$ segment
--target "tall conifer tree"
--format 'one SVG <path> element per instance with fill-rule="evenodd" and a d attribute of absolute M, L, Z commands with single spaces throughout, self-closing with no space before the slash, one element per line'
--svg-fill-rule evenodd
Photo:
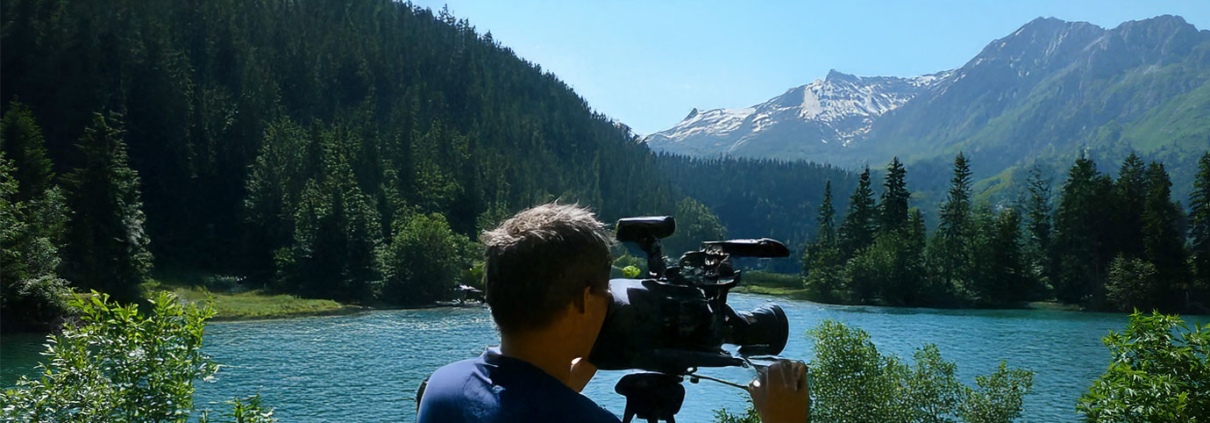
<path fill-rule="evenodd" d="M 835 243 L 836 233 L 834 218 L 835 212 L 832 202 L 831 187 L 831 181 L 827 180 L 825 183 L 824 199 L 818 211 L 817 222 L 817 228 L 816 243 L 826 244 L 830 245 Z"/>
<path fill-rule="evenodd" d="M 1142 230 L 1144 249 L 1147 259 L 1156 267 L 1157 281 L 1161 286 L 1156 289 L 1162 302 L 1161 309 L 1174 310 L 1184 306 L 1183 292 L 1188 281 L 1188 268 L 1183 243 L 1183 235 L 1179 232 L 1180 208 L 1172 201 L 1170 192 L 1171 182 L 1163 165 L 1153 161 L 1147 168 L 1146 172 L 1148 188 L 1142 218 L 1143 226 Z"/>
<path fill-rule="evenodd" d="M 69 227 L 65 252 L 65 276 L 74 283 L 85 289 L 95 289 L 122 300 L 134 300 L 140 297 L 140 285 L 147 277 L 152 266 L 152 257 L 147 248 L 150 240 L 144 228 L 144 217 L 140 195 L 140 181 L 137 173 L 129 167 L 120 116 L 115 114 L 102 115 L 94 114 L 93 124 L 85 132 L 79 144 L 84 165 L 67 176 L 66 181 L 69 188 L 68 204 L 73 214 Z"/>
<path fill-rule="evenodd" d="M 1050 180 L 1043 177 L 1041 169 L 1035 165 L 1030 171 L 1027 183 L 1027 188 L 1029 195 L 1025 206 L 1026 212 L 1027 255 L 1034 268 L 1037 277 L 1051 279 L 1053 274 L 1055 260 L 1052 252 L 1052 210 L 1051 203 L 1052 193 Z"/>
<path fill-rule="evenodd" d="M 1096 209 L 1097 181 L 1099 174 L 1093 161 L 1081 156 L 1069 170 L 1067 179 L 1063 186 L 1060 200 L 1055 219 L 1056 232 L 1055 251 L 1059 258 L 1059 276 L 1055 282 L 1056 296 L 1062 301 L 1069 303 L 1079 303 L 1085 301 L 1095 290 L 1095 285 L 1099 279 L 1096 273 L 1096 263 L 1100 260 L 1098 240 L 1094 233 L 1099 230 L 1097 214 L 1102 212 Z"/>
<path fill-rule="evenodd" d="M 1113 208 L 1105 211 L 1113 214 L 1114 228 L 1114 235 L 1111 239 L 1115 241 L 1110 248 L 1116 252 L 1123 254 L 1128 258 L 1135 258 L 1142 257 L 1144 252 L 1142 229 L 1142 219 L 1148 191 L 1147 165 L 1133 152 L 1123 161 L 1115 187 L 1115 199 Z"/>
<path fill-rule="evenodd" d="M 884 190 L 878 207 L 880 212 L 879 225 L 879 233 L 884 234 L 905 228 L 908 222 L 909 202 L 910 193 L 907 188 L 905 179 L 906 169 L 896 156 L 887 168 L 887 174 L 884 181 Z"/>
<path fill-rule="evenodd" d="M 831 181 L 827 180 L 825 184 L 825 190 L 823 202 L 819 208 L 817 218 L 818 232 L 814 243 L 809 244 L 805 250 L 803 261 L 803 272 L 806 277 L 806 287 L 816 292 L 823 300 L 832 300 L 836 291 L 841 288 L 842 283 L 841 274 L 843 270 L 841 256 L 836 235 L 834 218 L 835 212 L 832 204 L 831 191 Z"/>
<path fill-rule="evenodd" d="M 970 246 L 972 237 L 970 188 L 971 172 L 967 160 L 961 152 L 955 158 L 951 183 L 946 202 L 942 204 L 938 235 L 940 242 L 937 257 L 941 271 L 942 280 L 947 284 L 968 279 L 967 270 L 970 263 Z"/>
<path fill-rule="evenodd" d="M 28 201 L 40 195 L 52 187 L 54 175 L 51 161 L 47 153 L 41 130 L 38 126 L 30 109 L 21 103 L 14 101 L 9 103 L 0 123 L 0 148 L 15 168 L 13 178 L 21 188 L 14 196 L 15 201 Z"/>
<path fill-rule="evenodd" d="M 871 185 L 870 171 L 868 165 L 859 177 L 858 186 L 850 197 L 848 211 L 839 230 L 839 242 L 842 261 L 846 261 L 859 251 L 866 248 L 872 243 L 876 225 L 876 211 L 874 195 Z"/>
<path fill-rule="evenodd" d="M 1189 237 L 1191 248 L 1191 253 L 1199 284 L 1199 289 L 1203 295 L 1210 294 L 1210 152 L 1205 152 L 1198 161 L 1198 171 L 1195 178 L 1194 188 L 1189 197 L 1190 214 Z"/>

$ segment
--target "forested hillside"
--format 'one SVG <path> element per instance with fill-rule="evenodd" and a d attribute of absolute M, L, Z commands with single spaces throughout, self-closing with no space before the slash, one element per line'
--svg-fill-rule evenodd
<path fill-rule="evenodd" d="M 557 199 L 592 206 L 605 221 L 636 214 L 673 214 L 685 195 L 697 197 L 714 214 L 746 236 L 784 235 L 791 244 L 807 239 L 811 219 L 795 220 L 793 213 L 815 208 L 824 178 L 847 179 L 845 172 L 813 165 L 764 162 L 693 162 L 655 156 L 623 126 L 596 112 L 567 85 L 452 15 L 390 1 L 213 2 L 207 1 L 156 2 L 16 0 L 3 3 L 1 100 L 13 126 L 5 131 L 4 147 L 16 185 L 12 205 L 45 186 L 67 191 L 67 199 L 53 204 L 70 217 L 63 230 L 41 237 L 64 262 L 39 274 L 61 274 L 78 289 L 96 288 L 131 298 L 153 267 L 161 274 L 182 271 L 234 275 L 252 283 L 302 295 L 354 301 L 420 302 L 441 298 L 449 284 L 472 264 L 478 231 L 523 207 Z M 13 218 L 33 228 L 35 213 L 21 212 Z M 41 152 L 46 159 L 31 166 L 28 151 Z M 29 177 L 24 170 L 44 164 L 47 172 Z"/>

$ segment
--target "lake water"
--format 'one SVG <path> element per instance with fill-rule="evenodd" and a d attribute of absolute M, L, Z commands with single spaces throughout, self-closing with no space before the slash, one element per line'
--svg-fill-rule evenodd
<path fill-rule="evenodd" d="M 375 311 L 355 315 L 263 321 L 211 323 L 207 328 L 205 350 L 223 366 L 214 380 L 197 384 L 196 407 L 220 410 L 229 408 L 224 401 L 258 392 L 284 422 L 412 422 L 415 418 L 414 391 L 424 377 L 443 364 L 480 355 L 485 346 L 499 343 L 489 315 L 484 308 L 440 308 L 436 309 Z M 837 320 L 867 330 L 879 349 L 909 359 L 914 349 L 926 343 L 937 344 L 945 359 L 957 362 L 960 379 L 973 385 L 975 375 L 991 373 L 1000 361 L 1036 371 L 1033 394 L 1026 398 L 1023 422 L 1078 421 L 1074 404 L 1092 380 L 1107 368 L 1109 355 L 1100 339 L 1111 330 L 1121 330 L 1128 321 L 1127 315 L 1036 310 L 940 310 L 827 305 L 734 294 L 729 299 L 734 308 L 745 311 L 770 300 L 781 304 L 789 316 L 791 336 L 784 357 L 808 359 L 811 347 L 803 333 L 825 318 Z M 710 422 L 715 408 L 744 409 L 747 395 L 740 390 L 704 380 L 698 385 L 686 383 L 687 395 L 678 422 Z M 4 336 L 0 348 L 3 386 L 10 386 L 17 376 L 30 373 L 42 343 L 42 336 Z M 612 388 L 624 372 L 600 372 L 583 393 L 620 416 L 625 402 Z M 746 384 L 753 374 L 748 368 L 707 369 L 701 373 Z M 1186 319 L 1206 323 L 1210 318 L 1202 316 Z"/>

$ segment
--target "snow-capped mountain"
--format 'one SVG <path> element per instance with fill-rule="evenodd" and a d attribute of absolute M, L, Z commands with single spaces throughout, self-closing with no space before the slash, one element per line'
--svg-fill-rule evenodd
<path fill-rule="evenodd" d="M 647 136 L 646 141 L 653 150 L 700 156 L 731 155 L 753 157 L 783 156 L 787 145 L 796 150 L 793 155 L 821 160 L 842 153 L 842 149 L 868 132 L 875 118 L 895 109 L 950 75 L 946 72 L 912 78 L 886 77 L 860 77 L 841 73 L 833 70 L 825 78 L 788 90 L 784 94 L 752 107 L 736 109 L 693 110 L 675 127 Z"/>

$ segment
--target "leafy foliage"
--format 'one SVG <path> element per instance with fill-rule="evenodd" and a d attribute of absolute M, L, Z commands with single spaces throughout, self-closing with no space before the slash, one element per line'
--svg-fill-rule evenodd
<path fill-rule="evenodd" d="M 1119 255 L 1111 264 L 1108 282 L 1106 286 L 1108 303 L 1114 308 L 1128 310 L 1133 309 L 1152 310 L 1159 306 L 1160 294 L 1157 290 L 1157 273 L 1154 265 L 1142 259 L 1136 258 L 1127 259 L 1124 255 Z"/>
<path fill-rule="evenodd" d="M 1131 317 L 1128 327 L 1122 332 L 1112 332 L 1102 340 L 1113 355 L 1109 368 L 1089 389 L 1081 398 L 1078 408 L 1088 422 L 1204 422 L 1210 414 L 1210 365 L 1206 359 L 1210 354 L 1210 327 L 1197 325 L 1191 330 L 1179 318 L 1155 313 L 1148 315 L 1136 311 Z"/>
<path fill-rule="evenodd" d="M 662 241 L 664 252 L 669 257 L 678 258 L 682 253 L 699 250 L 703 241 L 713 241 L 725 239 L 727 230 L 713 213 L 703 204 L 691 198 L 687 197 L 677 203 L 675 215 L 676 229 L 674 234 Z"/>
<path fill-rule="evenodd" d="M 224 420 L 211 420 L 208 413 L 203 413 L 199 419 L 199 423 L 270 423 L 278 421 L 273 415 L 273 409 L 266 410 L 259 395 L 255 395 L 247 398 L 237 398 L 229 402 L 232 406 L 232 411 L 223 414 Z"/>
<path fill-rule="evenodd" d="M 51 337 L 46 353 L 49 358 L 38 380 L 21 379 L 16 389 L 4 392 L 0 400 L 5 418 L 24 421 L 97 422 L 185 422 L 191 409 L 194 380 L 211 374 L 218 369 L 201 350 L 204 321 L 213 316 L 213 310 L 206 306 L 199 307 L 183 305 L 168 293 L 161 293 L 151 300 L 153 311 L 141 313 L 137 305 L 120 305 L 109 301 L 109 296 L 95 292 L 90 297 L 77 296 L 70 302 L 81 312 L 81 325 L 66 327 L 61 335 Z"/>
<path fill-rule="evenodd" d="M 830 320 L 826 320 L 808 332 L 815 345 L 815 358 L 809 365 L 813 400 L 811 420 L 815 422 L 1010 422 L 1020 416 L 1023 398 L 1031 391 L 1033 372 L 1008 368 L 1003 362 L 995 373 L 976 377 L 976 387 L 965 386 L 956 378 L 956 364 L 944 360 L 935 345 L 925 345 L 914 352 L 912 365 L 902 362 L 897 356 L 880 354 L 865 331 Z M 752 410 L 742 417 L 724 411 L 716 412 L 716 422 L 754 422 L 759 420 Z"/>
<path fill-rule="evenodd" d="M 383 290 L 383 297 L 389 301 L 403 303 L 432 301 L 447 298 L 456 286 L 458 270 L 463 267 L 469 267 L 467 249 L 471 247 L 467 237 L 454 233 L 442 215 L 435 214 L 413 216 L 395 228 L 396 233 L 392 242 L 386 249 L 383 256 L 386 281 Z"/>
<path fill-rule="evenodd" d="M 172 294 L 160 290 L 148 303 L 153 309 L 142 313 L 137 305 L 123 305 L 109 301 L 109 296 L 93 291 L 91 295 L 75 295 L 70 304 L 80 312 L 80 322 L 75 325 L 66 325 L 62 333 L 48 337 L 47 362 L 40 365 L 41 374 L 37 381 L 22 377 L 15 388 L 0 393 L 0 420 L 15 421 L 153 423 L 188 421 L 193 411 L 194 381 L 214 374 L 218 367 L 201 349 L 205 322 L 215 315 L 209 304 L 196 305 L 182 303 Z M 275 421 L 270 410 L 266 410 L 258 396 L 234 400 L 232 411 L 221 420 L 210 420 L 208 411 L 201 413 L 200 422 L 267 423 Z"/>

